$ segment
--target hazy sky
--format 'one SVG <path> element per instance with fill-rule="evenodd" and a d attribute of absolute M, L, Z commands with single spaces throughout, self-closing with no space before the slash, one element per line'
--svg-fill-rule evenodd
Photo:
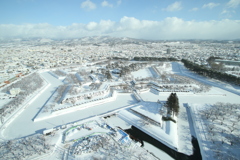
<path fill-rule="evenodd" d="M 195 39 L 233 39 L 240 38 L 240 0 L 183 0 L 179 1 L 169 0 L 0 0 L 0 38 L 11 37 L 32 37 L 55 38 L 75 38 L 87 36 L 98 36 L 103 35 L 151 39 L 187 39 L 191 38 Z"/>

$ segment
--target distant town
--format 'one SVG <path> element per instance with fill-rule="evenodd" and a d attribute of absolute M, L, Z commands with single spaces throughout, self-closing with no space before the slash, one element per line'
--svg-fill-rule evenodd
<path fill-rule="evenodd" d="M 240 57 L 240 41 L 200 41 L 195 40 L 189 41 L 150 41 L 127 38 L 96 37 L 86 37 L 86 38 L 67 40 L 36 39 L 25 40 L 19 39 L 15 39 L 1 44 L 0 55 L 1 53 L 0 76 L 1 86 L 10 81 L 14 81 L 16 78 L 29 73 L 37 69 L 46 69 L 60 67 L 95 63 L 109 59 L 118 58 L 124 58 L 130 60 L 136 57 L 163 57 L 168 58 L 173 57 L 179 60 L 183 58 L 198 64 L 208 66 L 208 61 L 209 57 L 218 57 L 217 62 L 221 62 L 224 64 L 230 64 L 236 66 L 226 70 L 231 74 L 239 76 L 237 72 L 233 71 L 239 71 Z"/>

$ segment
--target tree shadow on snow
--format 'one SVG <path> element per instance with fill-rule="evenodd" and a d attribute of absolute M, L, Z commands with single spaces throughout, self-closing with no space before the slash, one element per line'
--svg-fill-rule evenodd
<path fill-rule="evenodd" d="M 156 102 L 145 102 L 145 104 L 144 102 L 140 108 L 141 109 L 154 114 L 159 114 L 159 110 L 161 107 L 162 106 L 158 103 Z"/>
<path fill-rule="evenodd" d="M 47 129 L 45 128 L 37 130 L 34 132 L 37 134 L 43 134 L 43 131 Z"/>
<path fill-rule="evenodd" d="M 172 70 L 176 75 L 177 73 L 180 74 L 181 73 L 179 68 L 179 64 L 176 62 L 172 62 Z"/>

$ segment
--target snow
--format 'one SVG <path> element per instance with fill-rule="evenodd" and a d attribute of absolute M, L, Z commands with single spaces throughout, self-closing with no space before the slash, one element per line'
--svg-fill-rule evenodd
<path fill-rule="evenodd" d="M 178 140 L 179 152 L 184 153 L 188 155 L 192 155 L 193 153 L 192 145 L 191 140 L 192 140 L 192 136 L 196 137 L 194 130 L 193 131 L 192 126 L 190 127 L 191 123 L 192 125 L 192 120 L 187 111 L 188 108 L 183 104 L 184 105 L 180 105 L 180 109 L 179 112 L 177 125 L 178 131 Z"/>
<path fill-rule="evenodd" d="M 91 100 L 83 100 L 80 102 L 76 101 L 79 102 L 75 105 L 60 105 L 56 107 L 54 111 L 44 112 L 40 112 L 34 120 L 34 121 L 38 121 L 54 117 L 61 115 L 66 114 L 80 110 L 81 110 L 92 107 L 98 105 L 107 103 L 113 101 L 115 101 L 117 96 L 116 94 L 118 93 L 114 92 L 110 95 L 110 92 L 106 97 L 102 96 L 97 96 L 95 97 Z"/>
<path fill-rule="evenodd" d="M 48 72 L 53 76 L 58 79 L 64 80 L 66 77 L 65 76 L 61 76 L 57 75 L 54 73 L 50 71 Z"/>
<path fill-rule="evenodd" d="M 47 128 L 50 128 L 62 125 L 67 123 L 74 122 L 77 120 L 85 119 L 94 116 L 109 112 L 134 104 L 138 102 L 131 93 L 129 94 L 118 94 L 115 101 L 110 102 L 103 104 L 97 105 L 92 107 L 62 115 L 48 119 L 43 121 L 35 122 L 33 120 L 36 116 L 41 108 L 45 105 L 49 98 L 55 90 L 62 82 L 49 74 L 50 73 L 44 72 L 40 74 L 45 77 L 45 78 L 51 85 L 29 105 L 28 109 L 27 109 L 21 114 L 4 130 L 2 132 L 3 137 L 8 138 L 6 139 L 18 138 L 32 134 L 36 133 L 40 133 Z"/>
<path fill-rule="evenodd" d="M 109 115 L 115 113 L 119 116 L 112 116 L 104 120 L 111 126 L 118 126 L 124 129 L 130 128 L 130 124 L 136 127 L 173 149 L 188 155 L 192 155 L 191 135 L 196 136 L 199 142 L 203 159 L 213 159 L 213 154 L 207 147 L 211 145 L 209 140 L 204 139 L 204 123 L 198 115 L 204 106 L 214 104 L 217 102 L 223 102 L 240 103 L 239 94 L 240 96 L 240 87 L 199 76 L 190 72 L 181 64 L 175 62 L 171 63 L 165 64 L 161 67 L 157 67 L 160 72 L 172 72 L 179 75 L 186 76 L 206 84 L 213 86 L 210 91 L 205 93 L 177 92 L 180 106 L 180 112 L 177 118 L 177 123 L 170 121 L 162 122 L 162 126 L 158 126 L 151 123 L 147 125 L 142 122 L 146 121 L 138 114 L 133 112 L 133 110 L 157 122 L 161 122 L 159 112 L 160 106 L 158 100 L 162 102 L 166 101 L 171 92 L 160 92 L 159 96 L 149 91 L 137 94 L 137 95 L 141 101 L 140 103 L 134 96 L 135 92 L 122 94 L 116 92 L 116 98 L 111 101 L 101 103 L 101 105 L 98 100 L 92 102 L 85 100 L 87 102 L 82 110 L 62 110 L 60 115 L 53 114 L 45 115 L 41 113 L 41 109 L 47 104 L 51 104 L 54 93 L 58 86 L 64 84 L 61 80 L 51 75 L 51 72 L 41 72 L 40 75 L 49 83 L 49 87 L 47 88 L 32 101 L 24 111 L 15 118 L 1 130 L 1 139 L 15 139 L 42 132 L 47 129 L 58 128 L 65 124 L 69 127 L 92 120 L 99 117 Z M 100 133 L 107 133 L 106 129 L 101 128 L 94 124 L 93 126 L 90 125 L 93 130 L 83 130 L 79 131 L 75 128 L 69 135 L 66 140 L 71 141 L 90 135 Z M 148 67 L 132 73 L 134 78 L 154 77 Z M 157 155 L 162 159 L 173 159 L 165 154 L 155 150 L 151 145 L 145 142 L 146 146 L 145 148 Z M 50 157 L 56 157 L 52 159 L 57 159 L 58 151 L 67 155 L 67 149 L 62 149 L 63 145 L 56 146 L 56 147 L 53 153 Z M 98 157 L 99 153 L 86 154 L 75 158 L 88 159 L 94 155 Z M 59 137 L 53 136 L 53 143 L 59 143 L 59 138 L 64 129 L 55 133 Z M 40 117 L 49 118 L 41 121 L 35 122 L 33 120 Z M 107 82 L 110 85 L 119 84 L 123 82 Z M 137 150 L 142 151 L 142 148 L 134 148 Z M 68 105 L 63 105 L 60 107 L 65 107 Z M 54 115 L 50 119 L 49 115 Z M 8 102 L 6 98 L 4 103 Z M 190 108 L 187 107 L 189 103 Z M 69 111 L 68 113 L 64 111 Z"/>
<path fill-rule="evenodd" d="M 105 121 L 111 126 L 118 126 L 125 130 L 126 129 L 132 128 L 131 127 L 131 125 L 123 120 L 117 116 L 113 116 L 109 117 L 106 117 Z"/>
<path fill-rule="evenodd" d="M 62 143 L 58 143 L 51 155 L 48 156 L 48 159 L 53 159 L 53 160 L 61 158 L 64 156 L 67 159 L 92 159 L 92 157 L 102 157 L 102 158 L 106 157 L 114 159 L 123 159 L 120 157 L 144 157 L 150 159 L 157 159 L 144 149 L 140 147 L 138 143 L 136 143 L 130 139 L 128 135 L 123 131 L 110 125 L 100 118 L 95 117 L 90 119 L 76 122 L 72 127 L 56 131 L 55 134 L 59 134 L 63 133 L 66 141 Z M 142 153 L 145 156 L 141 156 Z M 113 155 L 109 152 L 114 153 Z"/>
<path fill-rule="evenodd" d="M 226 134 L 230 134 L 226 132 L 227 128 L 226 125 L 230 126 L 231 125 L 231 118 L 233 115 L 223 121 L 224 125 L 223 126 L 215 124 L 216 133 L 213 137 L 215 142 L 213 143 L 211 139 L 209 137 L 210 133 L 207 128 L 207 125 L 214 122 L 209 122 L 212 120 L 207 120 L 202 118 L 199 113 L 200 113 L 204 110 L 208 109 L 212 107 L 210 104 L 204 104 L 206 105 L 200 104 L 189 104 L 190 114 L 191 112 L 194 121 L 193 125 L 197 136 L 201 151 L 202 156 L 204 160 L 208 160 L 217 158 L 229 159 L 227 158 L 232 159 L 236 158 L 240 156 L 239 151 L 239 138 L 238 140 L 234 139 L 234 141 L 233 145 L 230 145 L 227 140 L 223 139 L 224 143 L 220 142 L 222 141 L 221 137 L 225 137 L 226 139 Z M 236 132 L 238 133 L 230 133 L 231 135 L 236 134 L 234 135 L 239 134 L 239 130 L 237 128 Z M 224 127 L 225 129 L 224 133 L 220 133 Z M 218 154 L 217 154 L 219 151 L 220 150 L 219 156 Z"/>
<path fill-rule="evenodd" d="M 9 94 L 1 93 L 0 94 L 0 108 L 4 107 L 3 106 L 11 101 L 13 96 L 7 95 Z M 11 98 L 10 99 L 10 97 L 11 97 Z"/>
<path fill-rule="evenodd" d="M 147 102 L 143 102 L 140 104 L 143 104 L 136 107 L 130 108 L 135 111 L 136 111 L 136 112 L 146 116 L 147 117 L 152 120 L 161 124 L 162 122 L 162 117 L 159 113 L 160 109 L 161 109 L 161 105 L 157 103 Z"/>
<path fill-rule="evenodd" d="M 191 72 L 185 68 L 182 64 L 174 62 L 172 64 L 172 68 L 174 73 L 177 74 L 189 77 L 198 81 L 209 85 L 212 86 L 219 88 L 224 90 L 235 94 L 240 95 L 240 91 L 239 93 L 240 87 L 235 86 L 235 88 L 229 87 L 230 86 L 226 84 L 228 83 L 221 82 L 216 80 L 206 78 Z"/>
<path fill-rule="evenodd" d="M 143 148 L 144 148 L 157 157 L 161 159 L 168 160 L 173 160 L 173 158 L 169 156 L 169 155 L 152 145 L 147 142 L 144 141 L 144 145 Z M 123 129 L 127 129 L 131 128 L 131 125 L 125 121 L 120 118 L 120 117 L 116 115 L 105 119 L 106 122 L 111 126 L 119 126 Z M 132 108 L 138 108 L 138 106 L 136 105 Z"/>
<path fill-rule="evenodd" d="M 149 68 L 144 68 L 146 69 L 141 69 L 137 71 L 131 72 L 131 73 L 134 77 L 135 78 L 142 78 L 153 77 L 153 76 Z"/>
<path fill-rule="evenodd" d="M 212 87 L 210 91 L 205 93 L 199 93 L 197 94 L 181 92 L 177 92 L 178 98 L 179 98 L 180 110 L 180 114 L 178 117 L 178 151 L 184 153 L 191 156 L 192 152 L 191 135 L 194 135 L 193 131 L 193 127 L 191 124 L 191 119 L 190 115 L 186 116 L 186 112 L 188 112 L 185 107 L 184 104 L 191 103 L 196 103 L 204 105 L 205 104 L 214 104 L 217 102 L 225 102 L 240 103 L 239 96 L 217 87 Z M 166 101 L 166 100 L 170 94 L 170 92 L 160 92 L 159 96 L 150 92 L 143 92 L 145 93 L 140 93 L 140 95 L 144 101 L 151 102 L 157 102 L 158 100 L 162 101 Z"/>
<path fill-rule="evenodd" d="M 149 143 L 144 141 L 144 147 L 142 148 L 144 148 L 155 155 L 156 156 L 163 160 L 175 160 L 173 158 L 161 150 L 155 147 Z"/>
<path fill-rule="evenodd" d="M 153 137 L 164 144 L 171 148 L 175 150 L 177 150 L 178 146 L 177 127 L 175 123 L 171 121 L 167 121 L 165 125 L 165 127 L 163 127 L 163 130 L 161 127 L 150 124 L 147 126 L 142 127 L 142 119 L 137 116 L 126 110 L 124 110 L 119 112 L 119 117 L 146 133 Z"/>
<path fill-rule="evenodd" d="M 161 72 L 163 71 L 164 72 L 172 72 L 172 63 L 170 62 L 164 62 L 162 65 L 162 66 L 155 67 Z"/>
<path fill-rule="evenodd" d="M 224 90 L 218 88 L 214 88 L 216 92 L 220 93 L 222 94 L 210 94 L 206 93 L 198 94 L 193 94 L 182 92 L 177 92 L 177 95 L 179 99 L 179 103 L 201 103 L 199 104 L 209 103 L 213 104 L 217 102 L 233 102 L 238 103 L 240 102 L 236 100 L 240 97 L 237 95 Z M 158 100 L 162 101 L 166 101 L 171 92 L 160 92 L 159 96 L 150 92 L 143 92 L 145 93 L 140 93 L 140 95 L 144 101 L 146 101 L 157 102 Z"/>
<path fill-rule="evenodd" d="M 65 133 L 65 141 L 69 142 L 70 141 L 75 141 L 79 139 L 90 135 L 94 135 L 101 134 L 109 132 L 110 131 L 106 129 L 99 126 L 97 121 L 96 120 L 94 121 L 89 121 L 89 122 L 77 125 L 78 127 L 66 130 Z"/>

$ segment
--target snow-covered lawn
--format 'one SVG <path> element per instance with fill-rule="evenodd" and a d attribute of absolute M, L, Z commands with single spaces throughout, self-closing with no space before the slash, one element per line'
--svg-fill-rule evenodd
<path fill-rule="evenodd" d="M 122 128 L 123 129 L 127 129 L 131 128 L 131 125 L 117 116 L 112 116 L 110 117 L 106 117 L 105 121 L 111 126 L 118 126 Z"/>
<path fill-rule="evenodd" d="M 150 70 L 148 69 L 150 68 L 144 68 L 146 69 L 141 69 L 137 71 L 131 72 L 131 73 L 134 77 L 135 78 L 142 78 L 153 77 L 153 76 Z"/>
<path fill-rule="evenodd" d="M 156 67 L 160 73 L 166 72 L 171 73 L 172 71 L 172 63 L 170 62 L 163 62 L 162 65 L 160 65 Z"/>
<path fill-rule="evenodd" d="M 185 154 L 190 155 L 194 154 L 193 153 L 193 150 L 191 140 L 192 140 L 192 136 L 190 131 L 189 118 L 187 114 L 186 109 L 184 105 L 180 104 L 180 106 L 177 124 L 178 132 L 178 144 L 179 148 L 178 151 Z"/>
<path fill-rule="evenodd" d="M 202 104 L 209 103 L 213 104 L 217 102 L 227 102 L 240 103 L 239 96 L 235 94 L 229 92 L 218 88 L 213 88 L 214 90 L 206 93 L 194 94 L 188 93 L 190 92 L 178 92 L 177 95 L 179 99 L 179 103 L 198 103 Z M 162 101 L 166 101 L 171 92 L 160 92 L 160 94 L 158 95 L 154 94 L 151 92 L 143 92 L 145 93 L 140 93 L 140 95 L 144 101 L 146 101 L 157 102 L 158 100 Z M 216 94 L 213 94 L 214 93 Z"/>
<path fill-rule="evenodd" d="M 145 116 L 150 119 L 156 122 L 161 124 L 162 126 L 162 117 L 159 113 L 162 106 L 158 103 L 146 102 L 142 102 L 141 105 L 140 105 L 136 107 L 130 108 L 133 110 L 137 113 L 138 113 Z"/>

